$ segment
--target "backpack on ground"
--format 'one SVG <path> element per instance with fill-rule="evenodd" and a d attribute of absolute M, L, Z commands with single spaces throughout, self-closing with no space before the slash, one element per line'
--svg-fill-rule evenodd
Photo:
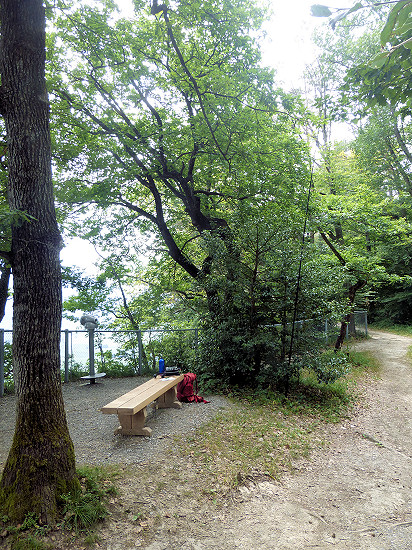
<path fill-rule="evenodd" d="M 196 374 L 192 373 L 186 373 L 183 380 L 177 385 L 177 399 L 182 402 L 198 402 L 209 403 L 205 399 L 197 394 L 197 379 Z"/>

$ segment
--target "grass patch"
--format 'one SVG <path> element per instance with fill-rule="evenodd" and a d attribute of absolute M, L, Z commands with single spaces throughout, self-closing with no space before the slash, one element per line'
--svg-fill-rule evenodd
<path fill-rule="evenodd" d="M 113 483 L 113 478 L 117 475 L 117 471 L 94 467 L 83 467 L 76 470 L 80 480 L 81 489 L 75 493 L 61 495 L 62 503 L 61 522 L 54 526 L 45 525 L 32 513 L 27 514 L 22 524 L 16 525 L 10 524 L 8 516 L 0 517 L 0 529 L 5 540 L 9 536 L 9 546 L 11 550 L 48 550 L 55 547 L 54 543 L 50 542 L 50 536 L 57 536 L 65 537 L 65 531 L 71 537 L 80 535 L 84 536 L 84 545 L 93 545 L 98 538 L 93 531 L 94 526 L 109 515 L 106 504 L 110 496 L 118 493 Z"/>
<path fill-rule="evenodd" d="M 353 351 L 353 350 L 347 353 L 352 366 L 352 369 L 349 377 L 356 379 L 366 374 L 378 374 L 381 368 L 381 364 L 379 360 L 372 352 L 368 351 Z"/>
<path fill-rule="evenodd" d="M 293 386 L 288 397 L 276 392 L 268 390 L 250 391 L 246 393 L 232 393 L 233 408 L 220 414 L 208 424 L 201 427 L 194 436 L 183 442 L 179 447 L 179 452 L 189 458 L 203 474 L 209 476 L 209 483 L 204 484 L 213 495 L 226 491 L 251 476 L 268 476 L 274 479 L 279 479 L 281 473 L 291 469 L 296 459 L 308 456 L 313 448 L 325 445 L 321 427 L 330 422 L 338 422 L 348 417 L 360 394 L 357 381 L 366 373 L 376 373 L 379 369 L 379 362 L 369 352 L 349 352 L 348 358 L 352 368 L 348 375 L 330 384 L 321 383 L 314 372 L 308 369 L 302 371 L 299 382 Z"/>
<path fill-rule="evenodd" d="M 51 547 L 35 536 L 31 534 L 26 535 L 18 535 L 12 543 L 11 546 L 11 550 L 51 550 Z"/>
<path fill-rule="evenodd" d="M 309 455 L 310 445 L 306 428 L 296 426 L 289 422 L 277 408 L 269 405 L 252 404 L 246 400 L 234 400 L 234 407 L 214 418 L 213 421 L 199 429 L 194 437 L 181 450 L 192 458 L 204 473 L 212 474 L 215 479 L 212 492 L 218 492 L 236 485 L 248 476 L 257 474 L 269 476 L 278 480 L 280 472 L 291 467 L 293 458 Z"/>
<path fill-rule="evenodd" d="M 43 525 L 35 514 L 29 512 L 26 516 L 22 524 L 16 525 L 10 524 L 7 516 L 2 516 L 0 523 L 2 526 L 3 531 L 2 536 L 10 536 L 10 550 L 47 550 L 51 548 L 44 540 L 50 530 L 50 529 L 47 525 Z"/>
<path fill-rule="evenodd" d="M 63 514 L 64 518 L 62 524 L 63 528 L 72 530 L 76 533 L 86 531 L 104 519 L 108 514 L 105 503 L 108 496 L 116 494 L 116 490 L 112 482 L 107 479 L 107 473 L 96 467 L 84 467 L 78 469 L 78 474 L 80 481 L 81 489 L 74 493 L 69 493 L 61 496 L 64 503 L 63 510 Z"/>

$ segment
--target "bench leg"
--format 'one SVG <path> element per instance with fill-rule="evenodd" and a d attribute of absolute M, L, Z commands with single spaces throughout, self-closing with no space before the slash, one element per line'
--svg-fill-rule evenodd
<path fill-rule="evenodd" d="M 147 414 L 147 408 L 145 407 L 133 415 L 124 415 L 118 414 L 119 421 L 121 426 L 115 430 L 115 434 L 132 435 L 151 436 L 152 431 L 150 427 L 145 427 L 145 423 Z"/>
<path fill-rule="evenodd" d="M 174 386 L 167 391 L 156 400 L 156 408 L 174 408 L 178 409 L 182 408 L 182 403 L 177 400 L 177 388 L 178 387 Z"/>

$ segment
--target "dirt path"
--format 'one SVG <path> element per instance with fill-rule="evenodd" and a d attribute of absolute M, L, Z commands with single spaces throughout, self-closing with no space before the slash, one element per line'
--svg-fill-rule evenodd
<path fill-rule="evenodd" d="M 263 550 L 308 550 L 313 548 L 347 550 L 412 550 L 412 369 L 405 356 L 408 346 L 412 344 L 412 339 L 374 331 L 371 339 L 356 346 L 360 348 L 372 350 L 382 362 L 381 378 L 372 384 L 364 406 L 350 421 L 330 427 L 330 447 L 317 452 L 308 460 L 298 464 L 298 472 L 283 479 L 280 484 L 266 482 L 243 488 L 240 501 L 214 517 L 199 512 L 198 521 L 193 521 L 193 512 L 184 529 L 165 529 L 164 523 L 158 529 L 153 543 L 137 546 L 151 550 L 219 550 L 226 549 Z M 122 548 L 114 543 L 110 548 Z"/>

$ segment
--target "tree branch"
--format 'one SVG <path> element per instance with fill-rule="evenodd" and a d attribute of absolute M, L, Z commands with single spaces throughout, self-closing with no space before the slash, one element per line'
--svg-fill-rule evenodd
<path fill-rule="evenodd" d="M 205 121 L 208 127 L 214 142 L 220 153 L 229 166 L 231 165 L 230 161 L 220 145 L 207 115 L 200 90 L 196 80 L 189 70 L 174 36 L 171 24 L 168 15 L 168 11 L 166 7 L 164 7 L 163 14 L 167 27 L 167 32 L 182 67 L 182 68 L 188 77 L 193 87 L 199 102 L 200 107 Z"/>
<path fill-rule="evenodd" d="M 338 259 L 342 266 L 346 266 L 346 261 L 323 231 L 319 230 L 321 236 L 324 241 L 328 246 L 335 256 Z"/>

